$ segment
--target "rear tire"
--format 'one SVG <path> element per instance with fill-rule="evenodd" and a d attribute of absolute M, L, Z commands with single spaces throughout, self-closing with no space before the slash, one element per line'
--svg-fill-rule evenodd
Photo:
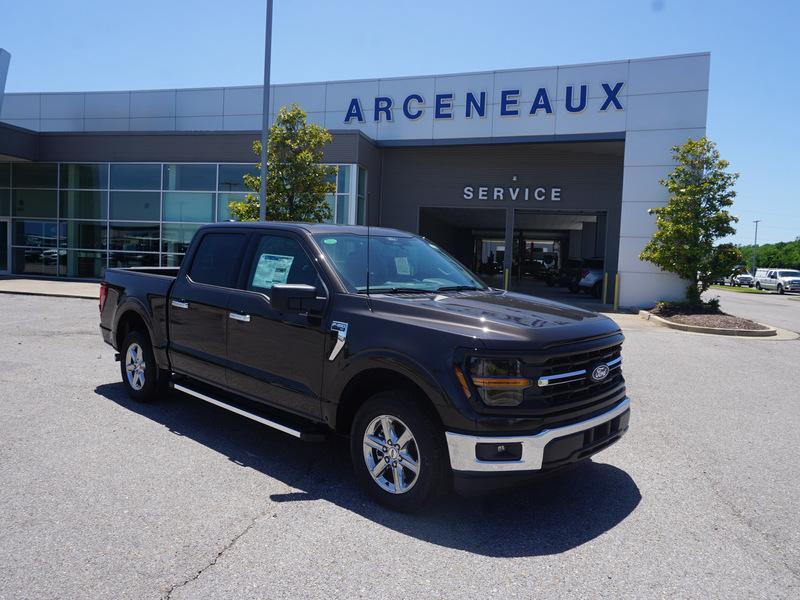
<path fill-rule="evenodd" d="M 167 378 L 165 372 L 159 369 L 156 363 L 149 337 L 146 333 L 138 331 L 131 331 L 126 336 L 120 348 L 121 357 L 120 366 L 122 380 L 128 394 L 134 401 L 146 403 L 156 401 L 165 390 Z"/>
<path fill-rule="evenodd" d="M 414 395 L 400 390 L 393 390 L 372 395 L 359 409 L 352 423 L 350 439 L 351 455 L 357 480 L 367 493 L 379 503 L 391 509 L 402 512 L 413 512 L 421 509 L 442 492 L 449 477 L 448 459 L 442 429 L 434 419 L 423 411 Z"/>
<path fill-rule="evenodd" d="M 757 282 L 756 281 L 755 288 L 760 291 L 762 289 L 760 284 L 761 283 Z"/>

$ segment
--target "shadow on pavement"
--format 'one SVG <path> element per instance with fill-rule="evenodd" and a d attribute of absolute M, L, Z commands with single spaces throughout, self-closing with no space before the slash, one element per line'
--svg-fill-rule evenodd
<path fill-rule="evenodd" d="M 352 473 L 347 442 L 340 437 L 321 444 L 305 443 L 213 406 L 177 393 L 170 393 L 160 403 L 140 404 L 129 399 L 122 383 L 99 385 L 95 392 L 125 408 L 161 424 L 174 434 L 187 437 L 225 455 L 235 464 L 256 470 L 300 491 L 271 495 L 273 502 L 328 501 L 399 532 L 430 543 L 492 557 L 512 557 L 557 554 L 590 541 L 619 524 L 635 509 L 641 499 L 638 487 L 627 473 L 611 465 L 587 462 L 570 471 L 535 485 L 477 498 L 463 498 L 449 494 L 422 513 L 407 515 L 389 511 L 372 502 L 358 487 Z"/>

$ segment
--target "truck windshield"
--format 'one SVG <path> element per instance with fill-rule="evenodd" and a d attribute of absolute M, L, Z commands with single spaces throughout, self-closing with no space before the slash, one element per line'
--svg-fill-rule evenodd
<path fill-rule="evenodd" d="M 369 291 L 386 293 L 425 292 L 486 289 L 485 285 L 458 262 L 432 243 L 417 237 L 366 236 L 334 233 L 314 236 L 317 242 L 351 292 L 365 293 L 367 289 L 367 263 L 369 259 Z M 367 251 L 367 239 L 369 239 L 369 258 Z"/>
<path fill-rule="evenodd" d="M 779 276 L 780 277 L 800 277 L 800 271 L 794 270 L 790 270 L 788 271 L 780 271 Z"/>

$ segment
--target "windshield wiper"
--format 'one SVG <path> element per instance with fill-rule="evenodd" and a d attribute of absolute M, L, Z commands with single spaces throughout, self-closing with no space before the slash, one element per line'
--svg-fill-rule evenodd
<path fill-rule="evenodd" d="M 476 291 L 482 289 L 475 286 L 460 285 L 458 286 L 444 286 L 440 287 L 435 290 L 436 292 L 449 291 Z"/>
<path fill-rule="evenodd" d="M 435 293 L 436 290 L 408 287 L 393 287 L 391 288 L 371 288 L 368 290 L 366 288 L 357 290 L 359 294 L 364 294 L 368 291 L 371 293 L 382 294 L 407 293 L 430 294 Z"/>

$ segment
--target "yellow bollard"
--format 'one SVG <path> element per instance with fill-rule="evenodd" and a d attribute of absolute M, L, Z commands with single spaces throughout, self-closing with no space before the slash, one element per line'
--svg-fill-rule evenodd
<path fill-rule="evenodd" d="M 620 275 L 617 271 L 615 279 L 614 302 L 613 307 L 614 311 L 617 311 L 619 306 L 619 301 L 620 279 Z"/>
<path fill-rule="evenodd" d="M 504 288 L 507 292 L 509 288 L 509 269 L 505 269 L 504 272 Z"/>
<path fill-rule="evenodd" d="M 603 305 L 607 302 L 607 290 L 608 276 L 608 272 L 604 272 L 603 275 L 602 296 L 601 296 Z"/>

